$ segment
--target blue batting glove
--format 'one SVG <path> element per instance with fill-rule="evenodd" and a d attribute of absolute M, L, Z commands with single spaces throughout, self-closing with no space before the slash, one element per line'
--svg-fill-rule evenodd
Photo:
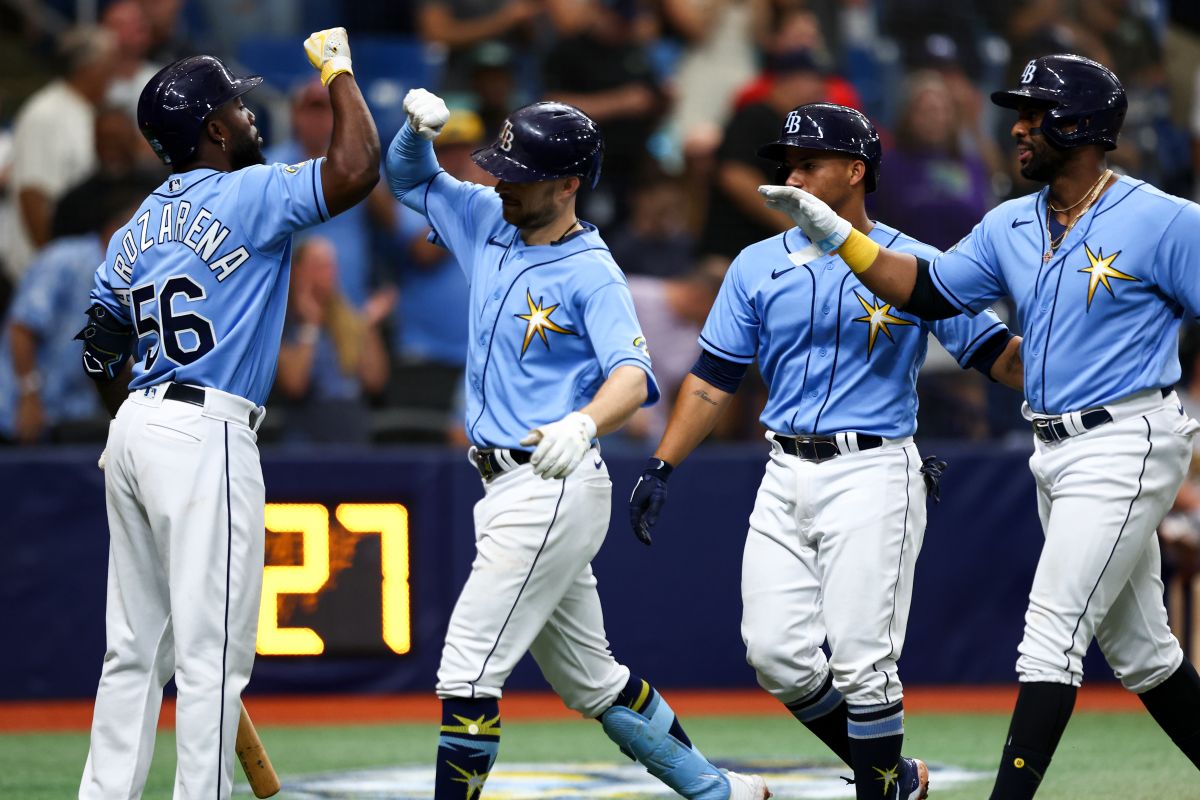
<path fill-rule="evenodd" d="M 660 459 L 650 458 L 632 492 L 629 503 L 630 522 L 635 535 L 644 545 L 652 545 L 651 532 L 658 520 L 659 513 L 667 498 L 667 479 L 673 470 L 673 466 Z"/>

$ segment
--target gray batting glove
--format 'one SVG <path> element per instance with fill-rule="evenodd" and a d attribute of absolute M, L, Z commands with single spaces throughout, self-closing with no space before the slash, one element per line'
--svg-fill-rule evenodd
<path fill-rule="evenodd" d="M 767 207 L 787 214 L 823 256 L 835 250 L 845 242 L 853 229 L 852 223 L 838 216 L 825 202 L 805 191 L 794 187 L 765 185 L 758 188 L 759 193 L 765 197 Z"/>
<path fill-rule="evenodd" d="M 596 434 L 596 424 L 591 417 L 581 412 L 571 412 L 559 421 L 540 426 L 532 431 L 519 444 L 537 446 L 530 459 L 533 472 L 544 479 L 561 479 L 575 469 L 589 449 Z"/>
<path fill-rule="evenodd" d="M 431 140 L 438 136 L 449 117 L 449 111 L 443 99 L 422 88 L 415 88 L 407 93 L 404 100 L 404 109 L 408 116 L 410 128 L 424 139 Z"/>

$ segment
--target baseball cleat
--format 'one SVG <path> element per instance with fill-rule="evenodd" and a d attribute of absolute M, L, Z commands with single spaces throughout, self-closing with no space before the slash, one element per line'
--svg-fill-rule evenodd
<path fill-rule="evenodd" d="M 902 764 L 901 777 L 899 784 L 898 800 L 925 800 L 929 794 L 929 772 L 926 764 L 919 759 L 902 757 Z"/>
<path fill-rule="evenodd" d="M 765 800 L 772 796 L 766 785 L 764 779 L 756 775 L 744 775 L 730 771 L 723 772 L 729 781 L 730 789 L 729 800 Z"/>

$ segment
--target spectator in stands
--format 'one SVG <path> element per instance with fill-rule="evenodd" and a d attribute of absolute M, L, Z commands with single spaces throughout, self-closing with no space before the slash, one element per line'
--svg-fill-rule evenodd
<path fill-rule="evenodd" d="M 963 146 L 964 123 L 948 84 L 938 73 L 927 71 L 913 74 L 907 82 L 893 146 L 885 151 L 882 168 L 888 177 L 871 197 L 872 213 L 891 222 L 910 235 L 941 249 L 948 248 L 964 236 L 993 204 L 990 170 L 981 155 Z"/>
<path fill-rule="evenodd" d="M 630 198 L 631 214 L 627 222 L 606 239 L 616 263 L 628 275 L 643 275 L 664 278 L 680 277 L 692 271 L 695 243 L 688 227 L 688 205 L 684 185 L 679 181 L 653 169 L 640 179 Z"/>
<path fill-rule="evenodd" d="M 380 324 L 392 310 L 394 292 L 374 295 L 360 314 L 338 291 L 337 252 L 330 240 L 316 235 L 307 237 L 297 246 L 293 259 L 289 301 L 278 364 L 275 389 L 283 396 L 284 440 L 291 443 L 314 442 L 369 443 L 371 432 L 366 397 L 380 392 L 387 381 L 388 365 Z"/>
<path fill-rule="evenodd" d="M 18 286 L 4 334 L 0 337 L 0 442 L 26 444 L 87 438 L 101 441 L 107 428 L 107 416 L 102 410 L 96 390 L 79 365 L 80 344 L 72 339 L 83 325 L 83 313 L 99 262 L 103 261 L 108 240 L 116 230 L 128 220 L 152 186 L 131 184 L 111 187 L 92 198 L 106 213 L 94 228 L 77 236 L 55 239 L 38 253 Z"/>
<path fill-rule="evenodd" d="M 598 188 L 580 195 L 581 216 L 601 227 L 622 221 L 628 214 L 627 197 L 649 158 L 648 141 L 668 107 L 668 97 L 653 71 L 648 46 L 655 27 L 654 18 L 639 0 L 549 0 L 552 9 L 568 6 L 576 10 L 576 16 L 564 23 L 555 17 L 563 36 L 548 55 L 542 69 L 546 96 L 579 107 L 602 127 L 605 139 L 605 159 Z"/>
<path fill-rule="evenodd" d="M 197 48 L 185 35 L 181 18 L 184 6 L 184 0 L 138 0 L 142 7 L 150 30 L 150 42 L 147 58 L 153 62 L 161 64 L 168 64 L 185 57 L 198 54 Z M 227 24 L 239 24 L 231 20 Z"/>
<path fill-rule="evenodd" d="M 8 229 L 3 232 L 5 269 L 9 280 L 14 283 L 18 281 L 38 249 L 50 241 L 55 203 L 67 189 L 90 174 L 95 166 L 94 130 L 95 107 L 102 103 L 110 83 L 116 45 L 112 33 L 99 28 L 77 28 L 65 34 L 60 44 L 60 53 L 66 76 L 52 82 L 31 96 L 18 112 L 14 128 L 13 163 L 10 192 L 11 212 L 8 216 Z"/>
<path fill-rule="evenodd" d="M 95 142 L 96 168 L 86 179 L 76 184 L 60 198 L 55 208 L 51 234 L 55 238 L 78 235 L 97 230 L 99 219 L 108 212 L 96 199 L 110 188 L 133 182 L 143 185 L 155 186 L 166 176 L 162 165 L 138 130 L 133 120 L 120 108 L 108 106 L 97 111 L 95 119 Z"/>
<path fill-rule="evenodd" d="M 675 34 L 684 45 L 674 76 L 677 98 L 671 114 L 671 127 L 678 137 L 703 135 L 706 128 L 721 131 L 732 113 L 734 94 L 756 76 L 757 68 L 756 35 L 766 26 L 765 5 L 757 0 L 662 0 L 661 11 L 666 31 Z"/>
<path fill-rule="evenodd" d="M 150 61 L 147 57 L 151 47 L 151 30 L 142 3 L 138 0 L 115 0 L 104 9 L 101 19 L 103 27 L 112 32 L 116 40 L 117 53 L 112 72 L 112 81 L 108 89 L 106 100 L 107 104 L 123 109 L 132 120 L 136 120 L 137 103 L 142 89 L 161 66 Z"/>
<path fill-rule="evenodd" d="M 1160 526 L 1159 531 L 1170 571 L 1183 577 L 1185 585 L 1200 572 L 1200 442 L 1194 442 L 1194 451 L 1190 470 L 1178 494 L 1173 508 Z M 1181 380 L 1176 388 L 1180 401 L 1188 415 L 1200 419 L 1200 325 L 1193 323 L 1184 329 L 1180 346 Z"/>
<path fill-rule="evenodd" d="M 657 442 L 665 430 L 676 392 L 693 365 L 699 352 L 697 339 L 718 292 L 729 262 L 721 257 L 710 257 L 701 261 L 687 273 L 668 276 L 629 275 L 628 282 L 635 308 L 653 359 L 655 375 L 662 393 L 662 400 L 653 406 L 640 409 L 623 431 L 625 436 Z"/>
<path fill-rule="evenodd" d="M 311 229 L 310 233 L 329 239 L 337 252 L 339 291 L 355 308 L 361 308 L 367 301 L 374 283 L 372 237 L 374 229 L 391 236 L 397 223 L 397 204 L 383 184 L 362 203 Z M 292 138 L 269 148 L 265 154 L 268 161 L 292 164 L 324 156 L 328 150 L 333 128 L 333 116 L 328 93 L 323 87 L 319 78 L 314 78 L 296 89 L 292 96 L 291 113 Z"/>
<path fill-rule="evenodd" d="M 774 62 L 769 90 L 761 101 L 750 103 L 738 109 L 726 127 L 718 153 L 700 249 L 702 254 L 719 254 L 732 259 L 746 246 L 793 227 L 794 223 L 784 215 L 766 208 L 756 188 L 762 184 L 774 182 L 776 165 L 757 157 L 757 148 L 777 137 L 788 110 L 802 104 L 821 101 L 826 97 L 824 75 L 809 51 L 799 50 L 780 55 Z"/>
<path fill-rule="evenodd" d="M 516 66 L 511 47 L 501 42 L 491 41 L 482 44 L 473 49 L 470 55 L 470 81 L 474 102 L 474 109 L 481 119 L 484 129 L 484 141 L 494 141 L 510 111 L 525 104 L 519 97 L 516 78 Z"/>
<path fill-rule="evenodd" d="M 533 22 L 543 9 L 539 0 L 421 0 L 417 18 L 419 34 L 425 42 L 445 48 L 446 56 L 442 79 L 443 94 L 465 93 L 470 87 L 471 71 L 471 53 L 477 45 L 491 41 L 500 41 L 517 50 L 527 50 L 533 42 Z"/>
<path fill-rule="evenodd" d="M 469 291 L 463 271 L 446 247 L 426 240 L 431 231 L 423 215 L 403 207 L 398 238 L 403 249 L 399 279 L 399 296 L 393 328 L 395 361 L 388 406 L 428 412 L 430 438 L 440 439 L 445 426 L 442 415 L 448 413 L 465 367 L 469 319 Z M 455 109 L 434 143 L 440 165 L 455 179 L 491 185 L 496 180 L 475 165 L 470 156 L 485 140 L 482 120 L 474 112 Z M 399 427 L 422 428 L 420 424 L 407 423 Z M 417 432 L 399 432 L 400 436 Z"/>

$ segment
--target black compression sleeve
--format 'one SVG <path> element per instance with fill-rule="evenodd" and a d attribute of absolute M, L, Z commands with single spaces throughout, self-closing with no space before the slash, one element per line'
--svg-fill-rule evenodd
<path fill-rule="evenodd" d="M 982 373 L 995 383 L 995 379 L 991 375 L 992 368 L 1007 346 L 1009 341 L 1015 337 L 1008 331 L 1002 328 L 980 344 L 964 368 L 974 368 Z"/>
<path fill-rule="evenodd" d="M 731 394 L 736 392 L 749 366 L 722 358 L 702 349 L 700 355 L 690 371 L 695 376 L 707 382 L 718 389 Z"/>
<path fill-rule="evenodd" d="M 933 283 L 930 273 L 929 263 L 917 257 L 917 274 L 912 294 L 902 310 L 929 321 L 949 318 L 963 313 L 950 303 Z"/>

